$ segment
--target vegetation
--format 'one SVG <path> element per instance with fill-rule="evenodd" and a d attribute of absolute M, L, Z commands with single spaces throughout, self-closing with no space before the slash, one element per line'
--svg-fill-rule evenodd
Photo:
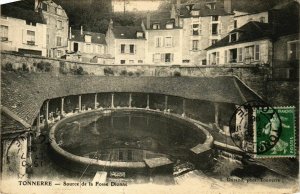
<path fill-rule="evenodd" d="M 105 68 L 104 69 L 104 75 L 109 76 L 110 75 L 114 75 L 114 72 L 111 68 L 107 67 Z"/>

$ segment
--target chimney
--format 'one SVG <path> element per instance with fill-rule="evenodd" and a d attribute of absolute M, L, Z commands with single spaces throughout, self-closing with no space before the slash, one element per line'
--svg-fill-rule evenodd
<path fill-rule="evenodd" d="M 69 39 L 72 39 L 72 28 L 70 26 L 69 31 Z"/>
<path fill-rule="evenodd" d="M 149 29 L 150 29 L 150 21 L 151 17 L 149 12 L 148 11 L 147 15 L 146 28 Z"/>
<path fill-rule="evenodd" d="M 35 12 L 39 12 L 38 11 L 40 7 L 40 0 L 35 0 L 35 3 L 34 8 Z"/>
<path fill-rule="evenodd" d="M 83 35 L 83 26 L 81 26 L 81 29 L 80 34 Z"/>
<path fill-rule="evenodd" d="M 224 0 L 224 8 L 225 12 L 230 13 L 232 13 L 232 0 Z"/>

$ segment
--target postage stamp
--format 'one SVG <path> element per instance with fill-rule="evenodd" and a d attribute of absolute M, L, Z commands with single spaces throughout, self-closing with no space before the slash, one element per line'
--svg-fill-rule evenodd
<path fill-rule="evenodd" d="M 295 107 L 275 107 L 272 109 L 267 109 L 259 108 L 254 110 L 253 118 L 256 118 L 253 120 L 254 134 L 254 141 L 255 157 L 259 158 L 274 157 L 296 157 L 295 144 Z M 279 128 L 281 128 L 280 134 L 278 132 Z"/>

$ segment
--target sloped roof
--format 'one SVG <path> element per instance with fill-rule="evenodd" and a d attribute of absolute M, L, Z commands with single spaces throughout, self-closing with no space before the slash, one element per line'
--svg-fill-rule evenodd
<path fill-rule="evenodd" d="M 1 8 L 1 15 L 14 18 L 20 19 L 28 21 L 28 22 L 45 24 L 45 22 L 43 20 L 43 18 L 39 12 L 36 12 L 32 10 L 28 10 L 17 7 L 12 6 L 8 4 L 9 5 L 2 5 Z"/>
<path fill-rule="evenodd" d="M 216 3 L 216 5 L 215 9 L 211 9 L 208 7 L 207 7 L 205 2 L 201 1 L 196 3 L 182 4 L 180 7 L 180 17 L 184 18 L 193 17 L 191 14 L 191 11 L 195 10 L 199 11 L 199 15 L 200 17 L 213 16 L 217 15 L 220 16 L 231 15 L 234 13 L 227 13 L 224 8 L 224 5 L 219 2 Z M 192 7 L 191 8 L 191 10 L 188 10 L 188 6 Z"/>
<path fill-rule="evenodd" d="M 228 35 L 219 41 L 207 48 L 205 49 L 208 50 L 225 46 L 237 44 L 245 42 L 249 42 L 261 39 L 268 38 L 272 38 L 272 34 L 271 25 L 267 23 L 258 22 L 254 21 L 251 21 L 249 22 L 237 29 L 232 30 L 230 33 L 239 32 L 239 36 L 238 40 L 233 42 L 229 42 L 229 35 Z"/>
<path fill-rule="evenodd" d="M 72 28 L 72 38 L 69 40 L 81 42 L 85 42 L 85 40 L 84 36 L 86 35 L 90 35 L 91 37 L 91 43 L 100 44 L 106 44 L 105 35 L 105 34 L 93 32 L 83 31 L 83 33 L 81 36 L 81 31 L 79 30 L 73 30 Z"/>
<path fill-rule="evenodd" d="M 114 26 L 112 30 L 114 35 L 116 39 L 140 39 L 142 38 L 137 38 L 136 33 L 139 32 L 143 32 L 144 34 L 142 27 L 140 26 Z"/>
<path fill-rule="evenodd" d="M 11 72 L 5 72 L 1 71 L 1 104 L 26 122 L 31 125 L 35 119 L 44 101 L 48 99 L 72 95 L 107 92 L 131 92 L 156 93 L 182 97 L 190 99 L 196 99 L 215 102 L 220 102 L 237 104 L 241 104 L 247 101 L 260 99 L 257 95 L 243 84 L 240 80 L 235 77 L 228 76 L 210 77 L 125 77 L 109 76 L 105 77 L 101 76 L 57 76 L 45 73 L 29 73 L 23 74 Z"/>

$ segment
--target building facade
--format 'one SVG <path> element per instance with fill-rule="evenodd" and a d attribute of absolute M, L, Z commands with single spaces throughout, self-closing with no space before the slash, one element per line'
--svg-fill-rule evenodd
<path fill-rule="evenodd" d="M 108 53 L 114 60 L 114 64 L 130 65 L 135 64 L 145 64 L 145 55 L 146 57 L 145 50 L 146 44 L 145 33 L 141 26 L 114 26 L 112 21 L 111 21 L 107 31 L 106 38 L 108 46 Z"/>
<path fill-rule="evenodd" d="M 47 44 L 47 57 L 59 58 L 64 55 L 68 45 L 68 30 L 69 22 L 68 17 L 64 9 L 59 5 L 58 5 L 51 0 L 41 1 L 36 0 L 35 3 L 35 11 L 37 12 L 41 12 L 43 16 L 44 20 L 47 25 L 47 32 L 46 36 Z"/>
<path fill-rule="evenodd" d="M 216 43 L 228 34 L 233 28 L 233 15 L 231 11 L 231 1 L 227 1 L 222 2 L 217 0 L 211 1 L 202 1 L 198 3 L 192 4 L 182 4 L 180 7 L 180 15 L 179 24 L 183 29 L 183 46 L 182 53 L 183 57 L 182 62 L 183 65 L 206 65 L 206 52 L 205 48 Z"/>
<path fill-rule="evenodd" d="M 146 19 L 142 24 L 142 26 L 146 33 L 146 63 L 153 65 L 180 65 L 182 61 L 182 50 L 183 42 L 182 38 L 183 32 L 182 28 L 179 26 L 175 19 L 171 18 L 170 13 L 160 13 L 155 15 L 148 15 Z"/>
<path fill-rule="evenodd" d="M 27 10 L 16 7 L 9 5 L 1 7 L 2 9 L 0 21 L 1 25 L 1 50 L 14 51 L 25 54 L 30 54 L 35 55 L 46 56 L 47 54 L 46 34 L 47 28 L 40 13 L 35 12 L 32 10 Z"/>
<path fill-rule="evenodd" d="M 68 47 L 66 55 L 68 60 L 73 60 L 85 62 L 94 62 L 98 63 L 98 60 L 96 61 L 92 59 L 98 58 L 102 58 L 106 56 L 107 54 L 107 47 L 106 43 L 105 36 L 104 34 L 98 33 L 93 32 L 83 31 L 83 28 L 81 26 L 81 30 L 72 30 L 70 27 L 70 33 L 68 43 Z M 106 62 L 104 61 L 100 61 L 104 63 Z"/>
<path fill-rule="evenodd" d="M 272 37 L 270 31 L 270 25 L 265 23 L 255 22 L 250 22 L 239 28 L 234 30 L 229 33 L 229 35 L 219 41 L 215 44 L 207 48 L 207 55 L 208 65 L 240 64 L 244 65 L 255 64 L 270 64 L 272 59 Z"/>

